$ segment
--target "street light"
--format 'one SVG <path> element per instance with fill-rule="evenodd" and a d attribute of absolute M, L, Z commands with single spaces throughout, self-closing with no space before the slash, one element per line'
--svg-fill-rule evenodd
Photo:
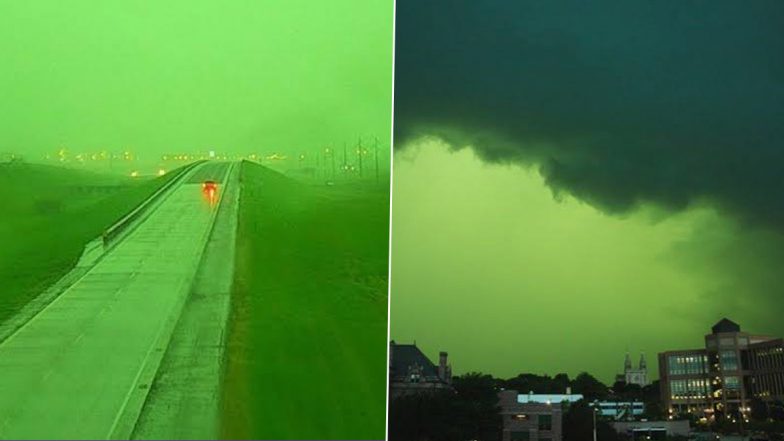
<path fill-rule="evenodd" d="M 599 405 L 598 404 L 598 400 L 594 400 L 593 405 L 594 403 L 592 416 L 593 418 L 593 441 L 597 441 L 596 415 Z"/>

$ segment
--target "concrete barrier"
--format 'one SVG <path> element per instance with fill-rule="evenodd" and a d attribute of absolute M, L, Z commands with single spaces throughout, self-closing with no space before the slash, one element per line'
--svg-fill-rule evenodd
<path fill-rule="evenodd" d="M 117 243 L 124 237 L 150 213 L 154 204 L 163 200 L 164 196 L 192 170 L 205 161 L 197 161 L 179 169 L 178 174 L 139 205 L 130 213 L 110 227 L 99 237 L 86 244 L 80 257 L 72 269 L 51 286 L 31 300 L 17 313 L 12 317 L 0 324 L 0 342 L 4 341 L 41 311 L 70 286 L 86 275 L 89 270 Z"/>
<path fill-rule="evenodd" d="M 119 241 L 138 224 L 138 221 L 144 218 L 150 211 L 149 209 L 164 196 L 168 194 L 170 189 L 177 185 L 189 172 L 202 163 L 207 162 L 202 160 L 194 162 L 183 167 L 179 171 L 177 176 L 171 179 L 151 196 L 144 201 L 127 215 L 110 227 L 102 234 L 102 238 L 104 251 L 106 251 Z"/>

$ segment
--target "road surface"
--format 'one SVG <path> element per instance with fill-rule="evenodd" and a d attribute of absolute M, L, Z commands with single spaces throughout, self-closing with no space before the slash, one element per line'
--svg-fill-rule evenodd
<path fill-rule="evenodd" d="M 240 170 L 236 165 L 229 176 L 229 185 L 225 185 L 220 208 L 189 296 L 173 334 L 150 392 L 132 435 L 132 439 L 216 439 L 220 436 L 219 427 L 219 409 L 224 349 L 233 280 L 240 190 L 239 179 Z"/>
<path fill-rule="evenodd" d="M 188 294 L 214 220 L 215 209 L 201 196 L 201 182 L 205 179 L 221 180 L 230 165 L 225 163 L 207 163 L 196 168 L 142 223 L 80 279 L 18 331 L 0 343 L 0 438 L 9 439 L 100 439 L 129 436 L 140 411 L 177 319 Z"/>

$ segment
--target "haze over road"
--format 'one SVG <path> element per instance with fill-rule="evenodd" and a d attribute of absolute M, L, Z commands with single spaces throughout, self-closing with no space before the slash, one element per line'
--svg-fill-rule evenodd
<path fill-rule="evenodd" d="M 167 337 L 188 294 L 211 229 L 215 211 L 201 195 L 201 182 L 206 179 L 222 180 L 230 166 L 225 163 L 208 163 L 199 166 L 177 186 L 145 220 L 86 274 L 17 332 L 0 344 L 0 438 L 9 439 L 53 438 L 66 439 L 98 439 L 130 435 L 123 426 L 130 415 L 133 423 L 149 387 L 148 377 L 154 374 L 167 343 Z"/>

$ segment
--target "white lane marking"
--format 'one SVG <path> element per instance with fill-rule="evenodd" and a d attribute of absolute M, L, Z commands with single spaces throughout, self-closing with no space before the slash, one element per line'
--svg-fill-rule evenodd
<path fill-rule="evenodd" d="M 173 332 L 173 327 L 175 327 L 179 316 L 172 317 L 173 312 L 177 310 L 181 313 L 185 303 L 175 304 L 170 305 L 170 310 L 166 317 L 161 323 L 147 352 L 125 397 L 105 438 L 110 439 L 116 438 L 118 428 L 121 420 L 126 413 L 126 409 L 134 392 L 138 391 L 139 382 L 149 364 L 151 356 L 160 345 L 162 337 L 167 328 L 172 327 L 170 332 Z M 193 283 L 197 271 L 206 247 L 208 239 L 214 225 L 217 214 L 217 210 L 213 210 L 210 214 L 209 218 L 210 222 L 205 227 L 201 241 L 202 245 L 198 249 L 198 256 L 194 257 L 193 268 L 188 272 L 192 274 L 183 280 L 183 283 Z M 155 380 L 155 376 L 160 365 L 158 365 L 153 373 L 152 382 L 148 385 L 151 387 Z M 165 351 L 168 346 L 168 342 L 163 342 L 163 348 L 160 348 Z M 188 290 L 183 290 L 187 299 Z M 136 416 L 137 421 L 140 414 Z M 134 429 L 131 428 L 131 435 Z"/>

